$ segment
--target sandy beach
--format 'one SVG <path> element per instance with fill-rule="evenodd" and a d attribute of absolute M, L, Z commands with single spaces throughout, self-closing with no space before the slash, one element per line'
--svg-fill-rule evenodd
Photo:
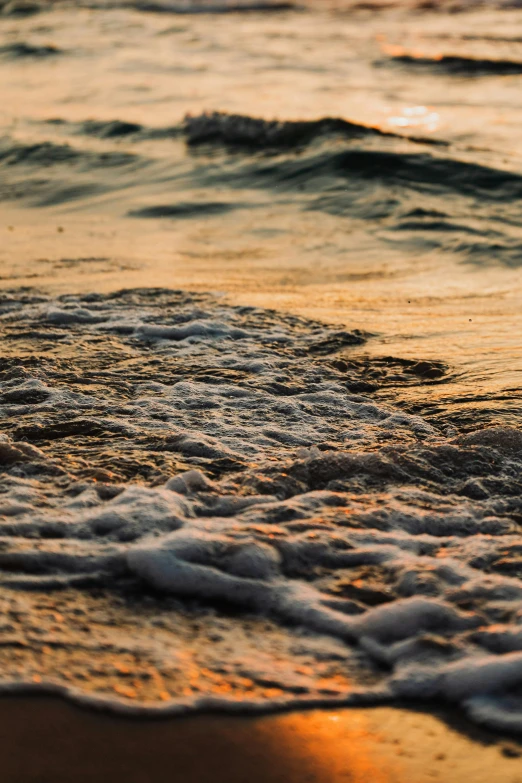
<path fill-rule="evenodd" d="M 3 748 L 3 779 L 8 783 L 68 783 L 72 778 L 80 783 L 107 782 L 120 779 L 135 783 L 144 783 L 150 780 L 195 783 L 264 783 L 269 780 L 279 783 L 368 783 L 430 783 L 434 780 L 457 783 L 472 779 L 476 783 L 487 783 L 493 779 L 505 783 L 516 783 L 520 778 L 521 746 L 509 741 L 500 741 L 465 724 L 450 729 L 438 715 L 381 708 L 366 710 L 316 711 L 255 718 L 245 718 L 217 715 L 154 721 L 137 721 L 94 714 L 77 709 L 59 700 L 20 697 L 1 699 L 2 717 L 0 735 Z"/>

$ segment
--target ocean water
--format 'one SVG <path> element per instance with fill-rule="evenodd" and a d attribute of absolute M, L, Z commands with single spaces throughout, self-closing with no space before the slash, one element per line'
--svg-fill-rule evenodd
<path fill-rule="evenodd" d="M 214 708 L 255 711 L 296 705 L 393 703 L 405 699 L 454 703 L 478 722 L 502 731 L 522 733 L 521 478 L 522 150 L 518 131 L 522 106 L 522 13 L 514 3 L 314 3 L 310 4 L 44 3 L 2 2 L 0 17 L 0 197 L 2 204 L 0 263 L 0 577 L 3 614 L 0 677 L 4 689 L 45 689 L 113 709 L 150 713 Z"/>

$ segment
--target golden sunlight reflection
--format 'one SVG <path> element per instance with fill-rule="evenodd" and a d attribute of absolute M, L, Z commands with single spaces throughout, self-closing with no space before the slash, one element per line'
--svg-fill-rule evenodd
<path fill-rule="evenodd" d="M 408 107 L 403 107 L 400 113 L 387 117 L 387 124 L 398 129 L 412 129 L 419 128 L 427 132 L 434 132 L 439 129 L 441 120 L 439 113 L 426 106 L 412 106 Z"/>

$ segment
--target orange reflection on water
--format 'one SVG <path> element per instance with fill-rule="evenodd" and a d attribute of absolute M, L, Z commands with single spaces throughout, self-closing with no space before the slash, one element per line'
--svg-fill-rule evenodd
<path fill-rule="evenodd" d="M 408 49 L 402 46 L 388 43 L 382 43 L 381 46 L 382 51 L 388 56 L 397 58 L 404 57 L 412 59 L 427 59 L 435 61 L 435 62 L 440 61 L 444 58 L 443 54 L 439 52 L 426 54 L 426 52 L 418 49 Z"/>

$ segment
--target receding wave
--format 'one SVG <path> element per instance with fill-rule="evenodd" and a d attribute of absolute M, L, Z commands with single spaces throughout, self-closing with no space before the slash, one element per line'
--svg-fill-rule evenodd
<path fill-rule="evenodd" d="M 358 386 L 365 374 L 348 356 L 367 339 L 361 333 L 251 307 L 230 307 L 207 295 L 142 289 L 105 295 L 46 297 L 26 290 L 5 295 L 0 300 L 0 335 L 3 341 L 1 415 L 0 583 L 6 587 L 1 606 L 9 618 L 0 652 L 0 686 L 55 688 L 81 701 L 130 710 L 260 709 L 296 705 L 442 700 L 461 706 L 477 722 L 522 733 L 522 639 L 520 629 L 520 553 L 522 431 L 503 427 L 447 431 L 444 422 L 409 414 L 379 396 L 379 373 L 366 361 L 374 385 Z M 442 382 L 447 369 L 441 362 L 393 362 L 406 384 Z M 50 608 L 48 592 L 60 589 L 59 599 Z"/>
<path fill-rule="evenodd" d="M 223 214 L 242 207 L 236 191 L 245 190 L 245 204 L 253 208 L 252 189 L 261 194 L 256 203 L 265 204 L 268 191 L 284 202 L 290 192 L 297 211 L 318 210 L 342 218 L 353 218 L 371 223 L 373 232 L 380 230 L 380 241 L 431 252 L 435 247 L 475 264 L 499 263 L 509 267 L 521 266 L 522 248 L 517 232 L 521 221 L 515 206 L 522 197 L 522 177 L 517 173 L 466 161 L 414 141 L 341 120 L 320 119 L 314 122 L 271 122 L 236 115 L 212 114 L 187 119 L 184 126 L 153 128 L 119 119 L 68 123 L 58 120 L 49 121 L 73 138 L 79 134 L 94 136 L 103 142 L 103 151 L 56 143 L 23 144 L 8 138 L 0 142 L 0 163 L 5 173 L 1 189 L 2 198 L 26 199 L 41 206 L 87 198 L 120 189 L 122 214 L 142 218 L 188 219 Z M 180 165 L 183 150 L 178 144 L 172 156 L 169 147 L 150 148 L 151 158 L 121 150 L 123 140 L 133 145 L 142 140 L 177 138 L 183 132 L 194 155 L 188 157 L 189 166 Z M 206 157 L 205 148 L 209 144 L 224 148 L 221 155 Z M 152 204 L 147 189 L 151 185 L 156 189 L 159 183 L 162 195 Z M 67 181 L 63 172 L 74 165 L 77 182 Z M 211 198 L 223 188 L 231 189 L 226 198 Z M 447 210 L 448 196 L 455 199 L 450 214 Z M 418 202 L 413 212 L 411 198 Z"/>

